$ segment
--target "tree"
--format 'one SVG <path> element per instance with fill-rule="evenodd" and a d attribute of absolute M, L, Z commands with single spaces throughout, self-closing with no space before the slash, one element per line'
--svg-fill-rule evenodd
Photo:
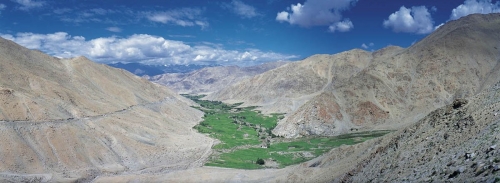
<path fill-rule="evenodd" d="M 258 158 L 256 162 L 256 164 L 263 165 L 265 164 L 265 161 L 263 159 L 259 158 Z"/>

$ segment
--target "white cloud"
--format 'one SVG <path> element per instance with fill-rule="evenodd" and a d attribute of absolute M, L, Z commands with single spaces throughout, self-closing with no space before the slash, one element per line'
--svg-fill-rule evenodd
<path fill-rule="evenodd" d="M 437 7 L 433 6 L 431 8 L 432 13 L 433 12 L 437 12 Z"/>
<path fill-rule="evenodd" d="M 244 18 L 252 18 L 260 15 L 253 6 L 251 6 L 242 2 L 243 1 L 236 0 L 232 0 L 232 2 L 223 4 L 222 7 L 228 9 L 232 11 L 236 14 L 239 15 Z"/>
<path fill-rule="evenodd" d="M 203 29 L 207 28 L 209 25 L 209 23 L 205 21 L 201 21 L 197 20 L 196 22 L 195 20 L 195 24 L 199 26 Z"/>
<path fill-rule="evenodd" d="M 347 19 L 348 20 L 341 21 L 329 26 L 329 31 L 332 32 L 338 31 L 341 32 L 345 32 L 349 31 L 354 27 L 352 22 L 351 21 Z"/>
<path fill-rule="evenodd" d="M 55 9 L 52 11 L 56 14 L 63 14 L 68 13 L 72 11 L 72 9 L 66 8 L 57 8 L 59 9 Z"/>
<path fill-rule="evenodd" d="M 112 32 L 120 32 L 123 30 L 121 28 L 117 27 L 109 27 L 105 29 Z"/>
<path fill-rule="evenodd" d="M 202 16 L 201 18 L 202 11 L 201 9 L 193 8 L 184 8 L 180 9 L 172 10 L 160 12 L 148 12 L 144 14 L 146 14 L 146 18 L 151 21 L 166 24 L 173 24 L 185 27 L 188 26 L 199 26 L 203 29 L 209 26 L 209 23 L 203 20 Z"/>
<path fill-rule="evenodd" d="M 62 21 L 76 24 L 93 22 L 110 25 L 116 25 L 135 24 L 149 22 L 188 27 L 192 27 L 196 26 L 204 29 L 210 26 L 209 24 L 203 16 L 204 10 L 199 8 L 183 8 L 160 11 L 138 11 L 125 7 L 118 7 L 115 9 L 105 9 L 101 8 L 85 9 L 73 8 L 75 9 L 63 8 L 52 10 L 53 14 Z"/>
<path fill-rule="evenodd" d="M 281 12 L 278 12 L 276 19 L 276 20 L 281 22 L 285 21 L 289 21 L 289 13 L 285 11 Z"/>
<path fill-rule="evenodd" d="M 59 32 L 51 34 L 19 33 L 15 35 L 4 34 L 0 36 L 13 41 L 30 49 L 37 49 L 57 57 L 68 58 L 82 55 L 101 63 L 124 62 L 138 62 L 146 64 L 186 64 L 196 62 L 216 62 L 220 64 L 230 64 L 249 65 L 249 63 L 256 63 L 268 61 L 283 60 L 296 58 L 299 56 L 281 54 L 273 52 L 266 52 L 255 49 L 248 49 L 243 51 L 233 50 L 227 50 L 216 44 L 210 43 L 204 43 L 197 45 L 189 45 L 183 42 L 170 40 L 156 36 L 144 34 L 136 34 L 126 38 L 114 37 L 105 37 L 88 40 L 81 36 L 72 36 L 64 32 Z"/>
<path fill-rule="evenodd" d="M 356 0 L 328 0 L 330 1 L 322 0 L 307 0 L 302 4 L 298 3 L 295 5 L 291 5 L 289 10 L 280 12 L 276 15 L 276 20 L 282 22 L 286 22 L 297 25 L 305 27 L 318 26 L 333 25 L 339 22 L 342 18 L 341 12 L 348 9 L 352 6 L 358 1 Z"/>
<path fill-rule="evenodd" d="M 132 15 L 124 9 L 116 10 L 99 8 L 87 9 L 79 10 L 81 9 L 58 8 L 60 9 L 54 9 L 53 12 L 60 20 L 64 22 L 68 22 L 77 24 L 87 22 L 95 22 L 107 24 L 124 24 L 116 21 L 118 19 L 110 19 L 110 14 L 119 14 L 120 18 L 129 20 L 133 18 L 133 17 L 137 17 L 138 13 Z"/>
<path fill-rule="evenodd" d="M 383 25 L 387 28 L 391 28 L 395 32 L 401 32 L 421 34 L 426 34 L 432 32 L 434 29 L 434 23 L 432 19 L 431 14 L 425 6 L 415 6 L 410 9 L 406 8 L 407 7 L 402 6 L 399 11 L 397 11 L 389 16 L 388 20 L 384 20 Z"/>
<path fill-rule="evenodd" d="M 5 9 L 6 7 L 6 5 L 0 3 L 0 13 L 1 15 L 1 10 Z"/>
<path fill-rule="evenodd" d="M 44 1 L 28 0 L 11 0 L 14 2 L 18 3 L 20 5 L 19 9 L 27 11 L 28 10 L 36 8 L 39 8 L 45 5 L 45 3 Z"/>
<path fill-rule="evenodd" d="M 169 37 L 176 38 L 195 38 L 195 36 L 191 35 L 169 35 Z"/>
<path fill-rule="evenodd" d="M 115 12 L 111 10 L 107 10 L 102 8 L 93 8 L 95 9 L 90 9 L 89 11 L 97 15 L 105 15 L 109 13 L 110 12 Z"/>
<path fill-rule="evenodd" d="M 500 12 L 500 3 L 498 0 L 494 5 L 491 0 L 466 0 L 465 2 L 454 9 L 453 9 L 451 14 L 450 17 L 451 21 L 467 15 L 476 13 L 485 14 L 492 13 L 496 13 Z"/>
<path fill-rule="evenodd" d="M 444 23 L 442 23 L 440 24 L 436 26 L 435 26 L 434 30 L 436 30 L 440 28 L 440 27 L 444 25 Z"/>
<path fill-rule="evenodd" d="M 374 46 L 374 43 L 364 44 L 366 43 L 364 43 L 360 46 L 364 49 L 367 49 Z"/>

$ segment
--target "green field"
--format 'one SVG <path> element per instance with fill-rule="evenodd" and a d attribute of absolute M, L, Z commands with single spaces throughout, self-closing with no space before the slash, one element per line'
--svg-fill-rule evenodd
<path fill-rule="evenodd" d="M 221 141 L 221 143 L 214 146 L 215 153 L 211 156 L 209 161 L 205 165 L 231 168 L 248 169 L 256 169 L 268 167 L 273 167 L 280 168 L 309 160 L 341 145 L 350 145 L 358 143 L 387 134 L 390 131 L 378 131 L 355 133 L 332 137 L 313 137 L 294 139 L 286 139 L 274 136 L 270 131 L 276 126 L 279 119 L 282 119 L 284 114 L 273 114 L 266 116 L 255 110 L 256 107 L 239 107 L 242 103 L 230 105 L 215 101 L 200 100 L 204 96 L 196 96 L 184 95 L 199 104 L 201 106 L 196 108 L 205 112 L 204 121 L 195 127 L 200 133 L 204 133 Z M 266 165 L 261 165 L 257 163 L 258 158 L 266 161 Z"/>

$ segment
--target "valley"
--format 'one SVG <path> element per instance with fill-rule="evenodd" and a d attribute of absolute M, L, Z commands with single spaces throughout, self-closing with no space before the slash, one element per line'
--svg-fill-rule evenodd
<path fill-rule="evenodd" d="M 317 54 L 298 61 L 271 61 L 247 67 L 215 65 L 197 70 L 141 77 L 124 70 L 91 60 L 87 57 L 59 58 L 21 45 L 7 38 L 0 37 L 0 161 L 0 182 L 260 182 L 499 182 L 500 175 L 500 13 L 487 14 L 473 14 L 447 22 L 422 39 L 406 48 L 391 46 L 372 51 L 353 49 L 334 54 Z M 200 47 L 186 45 L 183 53 Z M 161 37 L 153 37 L 159 44 L 163 41 Z M 247 58 L 256 51 L 248 50 Z M 162 51 L 163 46 L 150 51 Z"/>
<path fill-rule="evenodd" d="M 313 136 L 294 139 L 288 139 L 274 135 L 272 131 L 276 126 L 279 119 L 283 119 L 284 114 L 275 114 L 265 115 L 260 112 L 255 110 L 256 106 L 246 107 L 239 107 L 243 103 L 238 103 L 230 105 L 217 101 L 201 100 L 205 96 L 182 95 L 192 100 L 201 106 L 192 106 L 204 112 L 203 121 L 194 127 L 198 132 L 206 134 L 218 140 L 218 144 L 212 147 L 214 151 L 205 166 L 212 166 L 229 168 L 248 169 L 275 168 L 283 168 L 287 166 L 304 162 L 319 156 L 333 148 L 343 145 L 351 145 L 363 142 L 370 139 L 382 136 L 390 132 L 385 130 L 361 132 L 331 137 Z"/>

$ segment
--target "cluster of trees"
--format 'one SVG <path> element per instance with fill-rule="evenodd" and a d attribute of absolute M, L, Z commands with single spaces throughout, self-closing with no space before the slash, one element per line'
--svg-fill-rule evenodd
<path fill-rule="evenodd" d="M 256 162 L 256 164 L 260 165 L 264 165 L 265 163 L 265 161 L 263 160 L 264 159 L 258 158 Z"/>

